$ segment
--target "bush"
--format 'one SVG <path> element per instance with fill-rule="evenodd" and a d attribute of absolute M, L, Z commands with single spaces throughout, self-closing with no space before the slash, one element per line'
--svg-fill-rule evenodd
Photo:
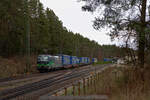
<path fill-rule="evenodd" d="M 20 56 L 15 56 L 17 57 L 6 58 L 8 59 L 0 57 L 0 62 L 1 60 L 0 65 L 0 70 L 1 68 L 0 73 L 0 78 L 3 77 L 8 77 L 20 75 L 25 74 L 26 62 L 26 57 Z M 36 67 L 36 60 L 35 62 L 36 58 L 37 57 L 33 56 L 31 58 L 31 68 L 29 72 L 29 73 L 33 73 L 37 72 Z"/>

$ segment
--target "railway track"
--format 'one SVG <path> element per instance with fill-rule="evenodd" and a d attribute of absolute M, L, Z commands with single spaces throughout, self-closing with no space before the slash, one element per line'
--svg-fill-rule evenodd
<path fill-rule="evenodd" d="M 51 71 L 46 73 L 36 73 L 27 75 L 23 75 L 14 77 L 0 78 L 0 86 L 2 86 L 6 84 L 11 82 L 12 83 L 10 84 L 15 83 L 19 81 L 25 80 L 31 78 L 29 79 L 43 76 L 46 76 L 52 74 L 59 73 L 66 72 L 66 69 L 60 69 L 62 70 L 58 69 L 60 70 Z M 78 69 L 83 67 L 76 67 L 78 68 L 74 68 L 74 69 Z"/>
<path fill-rule="evenodd" d="M 89 73 L 95 70 L 96 70 L 100 69 L 98 68 L 94 69 L 96 68 L 88 69 L 89 68 L 82 70 L 73 71 L 70 73 L 64 75 L 64 73 L 61 73 L 55 76 L 51 77 L 48 78 L 40 81 L 24 85 L 24 86 L 17 87 L 12 89 L 5 90 L 0 92 L 0 100 L 8 100 L 13 98 L 17 98 L 15 97 L 19 96 L 29 93 L 40 90 L 41 89 L 48 87 L 52 87 L 55 86 L 55 85 L 65 81 L 67 81 L 75 78 L 82 77 L 89 75 Z"/>
<path fill-rule="evenodd" d="M 3 83 L 4 84 L 8 82 L 12 81 L 12 82 L 25 79 L 38 77 L 50 74 L 55 73 L 62 71 L 64 70 L 58 70 L 53 72 L 52 71 L 47 73 L 36 73 L 27 75 L 23 75 L 14 77 L 2 78 L 0 78 L 0 87 Z"/>

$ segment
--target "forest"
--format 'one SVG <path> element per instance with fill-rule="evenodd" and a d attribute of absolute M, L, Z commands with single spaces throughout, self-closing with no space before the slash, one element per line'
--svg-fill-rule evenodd
<path fill-rule="evenodd" d="M 114 45 L 101 45 L 96 42 L 96 41 L 88 39 L 88 38 L 81 35 L 81 33 L 74 33 L 70 30 L 67 29 L 55 14 L 50 8 L 44 9 L 43 4 L 37 0 L 31 0 L 28 2 L 25 0 L 1 0 L 0 7 L 0 49 L 1 67 L 5 67 L 7 64 L 4 63 L 8 62 L 8 66 L 12 65 L 11 64 L 11 62 L 9 65 L 10 60 L 19 67 L 18 63 L 22 62 L 24 62 L 19 65 L 24 66 L 19 70 L 26 69 L 26 63 L 31 63 L 31 65 L 35 64 L 36 60 L 32 61 L 33 57 L 35 59 L 38 54 L 49 54 L 53 55 L 58 54 L 63 54 L 76 56 L 89 57 L 93 58 L 93 57 L 97 58 L 101 61 L 104 57 L 119 56 L 123 56 L 124 54 L 119 52 L 124 52 L 123 49 Z M 27 60 L 27 57 L 31 57 L 29 58 Z M 5 59 L 4 62 L 2 59 Z M 28 69 L 32 69 L 31 67 Z"/>
<path fill-rule="evenodd" d="M 20 55 L 22 56 L 26 54 L 26 50 L 28 41 L 29 36 L 30 47 L 31 54 L 38 54 L 42 53 L 55 54 L 61 53 L 64 54 L 80 56 L 97 57 L 98 57 L 98 53 L 101 53 L 101 49 L 104 53 L 105 51 L 109 52 L 110 51 L 104 49 L 110 48 L 108 49 L 112 48 L 113 52 L 117 51 L 118 47 L 114 46 L 103 46 L 99 45 L 96 41 L 92 40 L 87 39 L 89 38 L 84 37 L 78 33 L 74 33 L 63 26 L 63 24 L 51 9 L 47 8 L 46 11 L 43 7 L 42 3 L 41 3 L 37 0 L 29 0 L 31 1 L 26 4 L 29 6 L 28 11 L 30 12 L 26 12 L 25 4 L 24 0 L 15 0 L 11 1 L 7 0 L 2 0 L 1 2 L 0 9 L 1 7 L 0 16 L 0 39 L 1 44 L 0 47 L 0 56 L 7 57 L 15 56 L 16 55 Z M 29 20 L 28 27 L 27 24 L 26 16 L 27 18 L 28 16 Z M 27 34 L 27 30 L 30 30 L 29 35 Z"/>

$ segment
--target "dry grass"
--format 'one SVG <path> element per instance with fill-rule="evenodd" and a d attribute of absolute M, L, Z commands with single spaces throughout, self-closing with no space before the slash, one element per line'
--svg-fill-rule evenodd
<path fill-rule="evenodd" d="M 141 71 L 137 69 L 136 70 L 132 67 L 114 67 L 116 68 L 111 68 L 107 69 L 103 72 L 101 73 L 100 80 L 98 81 L 96 81 L 96 85 L 95 86 L 93 85 L 91 86 L 89 91 L 88 91 L 87 95 L 92 94 L 106 94 L 110 96 L 111 100 L 150 100 L 150 69 L 148 67 L 142 72 L 144 72 L 143 77 L 144 75 L 144 81 L 142 80 L 143 78 L 141 76 Z M 96 90 L 94 89 L 96 86 Z"/>
<path fill-rule="evenodd" d="M 18 56 L 16 57 L 6 58 L 8 59 L 0 57 L 0 70 L 1 68 L 0 73 L 0 78 L 5 77 L 15 76 L 25 74 L 26 62 L 26 57 L 22 57 Z M 36 67 L 35 69 L 36 65 L 35 67 L 36 63 L 35 65 L 36 61 L 36 57 L 34 56 L 32 56 L 30 61 L 31 63 L 31 68 L 29 72 L 30 73 L 36 72 Z"/>

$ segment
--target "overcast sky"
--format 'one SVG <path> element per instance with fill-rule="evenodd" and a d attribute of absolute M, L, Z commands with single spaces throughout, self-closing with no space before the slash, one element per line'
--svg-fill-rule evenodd
<path fill-rule="evenodd" d="M 109 31 L 104 29 L 100 31 L 98 31 L 94 30 L 92 26 L 92 20 L 94 20 L 94 14 L 88 12 L 84 12 L 81 10 L 81 6 L 84 4 L 82 3 L 77 2 L 77 0 L 39 0 L 43 3 L 44 7 L 44 8 L 48 8 L 47 7 L 53 10 L 55 13 L 63 23 L 64 26 L 69 30 L 73 31 L 75 33 L 79 33 L 85 37 L 87 37 L 91 40 L 95 40 L 96 41 L 100 44 L 113 44 L 115 43 L 110 41 L 110 37 L 105 34 Z"/>

